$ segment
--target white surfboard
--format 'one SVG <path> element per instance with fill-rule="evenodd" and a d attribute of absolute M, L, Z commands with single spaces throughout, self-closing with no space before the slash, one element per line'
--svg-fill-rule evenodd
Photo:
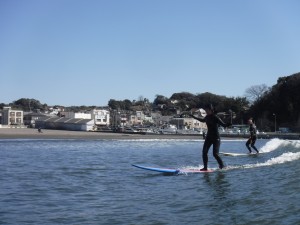
<path fill-rule="evenodd" d="M 225 152 L 220 152 L 221 155 L 228 156 L 258 156 L 260 154 L 262 153 L 255 153 L 257 152 L 253 153 L 239 153 Z"/>

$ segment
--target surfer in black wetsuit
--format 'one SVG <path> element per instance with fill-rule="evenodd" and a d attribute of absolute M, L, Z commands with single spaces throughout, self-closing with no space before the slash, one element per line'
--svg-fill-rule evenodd
<path fill-rule="evenodd" d="M 213 144 L 213 155 L 216 160 L 217 160 L 220 169 L 224 168 L 224 164 L 220 156 L 219 157 L 220 140 L 220 136 L 218 128 L 218 124 L 224 127 L 228 127 L 232 125 L 231 124 L 227 124 L 222 121 L 214 112 L 214 108 L 211 104 L 204 106 L 204 109 L 207 115 L 203 118 L 199 118 L 194 116 L 190 113 L 189 116 L 201 122 L 205 122 L 207 126 L 207 133 L 205 139 L 205 141 L 203 147 L 202 155 L 204 167 L 200 170 L 203 171 L 207 170 L 208 162 L 208 153 L 209 149 Z"/>
<path fill-rule="evenodd" d="M 257 140 L 256 133 L 257 132 L 255 124 L 254 125 L 253 121 L 251 117 L 248 121 L 249 127 L 250 136 L 246 143 L 246 147 L 248 148 L 250 154 L 251 152 L 252 154 L 251 148 L 251 147 L 257 152 L 258 154 L 259 152 L 255 146 L 256 138 Z M 250 144 L 252 146 L 250 147 Z"/>

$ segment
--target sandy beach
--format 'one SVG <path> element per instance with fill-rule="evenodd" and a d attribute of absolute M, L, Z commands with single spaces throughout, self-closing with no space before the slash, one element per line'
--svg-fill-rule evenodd
<path fill-rule="evenodd" d="M 29 128 L 0 128 L 0 139 L 202 139 L 202 136 L 193 135 L 189 136 L 183 135 L 149 135 L 137 134 L 117 133 L 95 132 L 78 131 L 56 130 L 49 130 L 43 129 L 41 134 L 37 129 Z"/>
<path fill-rule="evenodd" d="M 99 132 L 74 131 L 62 130 L 51 130 L 43 129 L 41 134 L 37 129 L 29 128 L 0 128 L 0 139 L 190 139 L 203 140 L 202 135 L 182 135 L 156 134 L 139 134 L 121 133 Z M 258 135 L 258 139 L 268 139 L 275 138 L 295 140 L 300 140 L 300 133 L 290 133 L 286 134 L 282 133 L 269 133 L 267 134 L 262 134 Z M 248 138 L 248 135 L 235 135 L 221 134 L 221 139 L 244 139 Z"/>

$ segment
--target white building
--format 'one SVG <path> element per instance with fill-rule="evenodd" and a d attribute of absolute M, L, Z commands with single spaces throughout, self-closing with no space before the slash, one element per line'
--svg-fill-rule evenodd
<path fill-rule="evenodd" d="M 94 130 L 94 120 L 90 119 L 78 119 L 70 118 L 58 117 L 52 118 L 42 118 L 36 121 L 35 120 L 36 127 L 39 127 L 43 129 L 50 129 L 63 130 L 82 131 L 90 131 Z"/>
<path fill-rule="evenodd" d="M 78 119 L 93 120 L 95 125 L 104 126 L 109 126 L 110 124 L 110 119 L 109 121 L 110 115 L 110 114 L 108 110 L 102 109 L 93 109 L 93 110 L 85 112 L 60 112 L 60 115 L 65 117 L 66 118 Z"/>
<path fill-rule="evenodd" d="M 152 124 L 154 123 L 154 121 L 152 117 L 152 116 L 145 115 L 144 120 L 145 121 Z"/>
<path fill-rule="evenodd" d="M 171 118 L 169 122 L 174 125 L 179 129 L 195 129 L 206 130 L 207 128 L 206 123 L 203 123 L 193 118 Z"/>
<path fill-rule="evenodd" d="M 12 110 L 11 107 L 3 107 L 1 123 L 2 125 L 6 125 L 10 126 L 12 125 L 19 126 L 23 125 L 23 111 L 21 110 Z"/>
<path fill-rule="evenodd" d="M 50 107 L 49 110 L 49 114 L 57 115 L 62 112 L 64 111 L 64 107 L 60 107 L 56 106 L 57 107 Z"/>
<path fill-rule="evenodd" d="M 92 117 L 91 113 L 75 112 L 77 113 L 73 112 L 60 112 L 60 115 L 66 118 L 81 119 L 92 119 Z"/>
<path fill-rule="evenodd" d="M 95 123 L 95 125 L 105 126 L 109 126 L 110 124 L 110 112 L 108 110 L 102 109 L 94 109 L 90 112 L 91 114 L 91 118 L 94 119 Z"/>

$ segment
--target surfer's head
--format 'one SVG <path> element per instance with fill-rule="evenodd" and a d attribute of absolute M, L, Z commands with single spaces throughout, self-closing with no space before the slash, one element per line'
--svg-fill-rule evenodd
<path fill-rule="evenodd" d="M 204 106 L 204 110 L 205 110 L 207 114 L 211 114 L 214 113 L 214 108 L 212 104 L 207 104 Z"/>
<path fill-rule="evenodd" d="M 248 120 L 248 124 L 252 124 L 253 122 L 253 118 L 249 118 Z"/>

